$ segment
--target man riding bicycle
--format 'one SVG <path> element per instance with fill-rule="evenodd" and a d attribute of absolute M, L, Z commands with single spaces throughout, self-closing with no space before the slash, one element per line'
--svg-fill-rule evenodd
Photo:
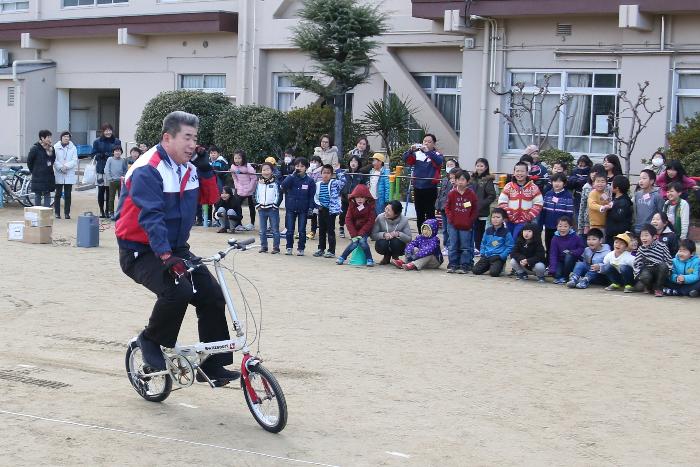
<path fill-rule="evenodd" d="M 189 161 L 195 150 L 199 121 L 195 115 L 177 111 L 167 115 L 163 121 L 161 142 L 141 156 L 131 167 L 126 174 L 117 212 L 115 230 L 120 250 L 120 265 L 126 275 L 156 294 L 157 299 L 147 326 L 137 337 L 145 363 L 153 371 L 163 371 L 167 367 L 160 346 L 171 348 L 175 345 L 188 304 L 195 305 L 197 314 L 199 337 L 202 342 L 229 340 L 229 335 L 225 313 L 225 301 L 218 283 L 205 267 L 196 268 L 187 278 L 185 260 L 193 258 L 187 242 L 195 219 L 200 186 L 197 170 Z M 239 378 L 241 373 L 224 368 L 234 360 L 229 352 L 210 356 L 200 367 L 218 386 Z M 198 373 L 197 380 L 204 380 Z"/>

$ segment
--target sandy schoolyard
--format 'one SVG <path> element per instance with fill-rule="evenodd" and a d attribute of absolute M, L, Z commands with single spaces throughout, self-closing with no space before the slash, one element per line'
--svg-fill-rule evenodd
<path fill-rule="evenodd" d="M 150 293 L 124 276 L 119 267 L 113 228 L 101 233 L 99 249 L 76 249 L 76 221 L 80 211 L 96 208 L 94 191 L 74 194 L 73 220 L 56 220 L 53 245 L 30 245 L 7 241 L 6 222 L 23 218 L 19 206 L 1 208 L 0 373 L 0 465 L 171 465 L 513 466 L 698 465 L 700 458 L 700 345 L 700 301 L 605 292 L 600 288 L 573 290 L 511 279 L 453 275 L 441 271 L 403 272 L 390 266 L 371 269 L 335 265 L 333 260 L 310 257 L 316 243 L 311 241 L 303 258 L 245 252 L 236 256 L 236 270 L 246 275 L 261 292 L 264 309 L 261 354 L 282 385 L 289 409 L 288 427 L 277 436 L 262 431 L 251 416 L 238 385 L 214 390 L 202 385 L 175 392 L 162 404 L 145 402 L 133 391 L 124 373 L 125 344 L 145 325 L 154 300 Z M 196 227 L 191 239 L 193 252 L 206 256 L 223 247 L 227 236 Z M 197 337 L 194 310 L 189 311 L 179 340 L 193 343 Z"/>

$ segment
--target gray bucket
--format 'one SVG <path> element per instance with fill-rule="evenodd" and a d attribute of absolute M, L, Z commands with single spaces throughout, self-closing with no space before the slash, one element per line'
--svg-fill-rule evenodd
<path fill-rule="evenodd" d="M 86 212 L 78 217 L 77 228 L 77 246 L 80 247 L 86 248 L 99 246 L 99 218 L 91 212 Z"/>

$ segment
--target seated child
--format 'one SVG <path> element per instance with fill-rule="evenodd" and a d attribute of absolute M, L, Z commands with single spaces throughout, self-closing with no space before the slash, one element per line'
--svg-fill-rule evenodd
<path fill-rule="evenodd" d="M 542 223 L 545 229 L 545 246 L 548 252 L 554 235 L 559 218 L 564 215 L 570 216 L 574 216 L 574 209 L 573 198 L 570 192 L 566 190 L 566 176 L 561 173 L 555 173 L 551 178 L 552 189 L 545 194 L 542 215 Z"/>
<path fill-rule="evenodd" d="M 576 234 L 572 227 L 572 219 L 567 216 L 562 216 L 559 220 L 557 226 L 557 231 L 552 240 L 549 258 L 549 273 L 554 275 L 555 279 L 554 284 L 565 284 L 577 261 L 583 252 L 584 248 L 582 239 Z"/>
<path fill-rule="evenodd" d="M 500 276 L 508 256 L 513 248 L 514 242 L 513 238 L 505 223 L 507 215 L 505 210 L 501 208 L 493 208 L 491 215 L 491 225 L 485 232 L 480 247 L 480 259 L 473 267 L 472 272 L 476 275 L 484 274 L 488 269 L 490 276 L 495 277 Z"/>
<path fill-rule="evenodd" d="M 545 250 L 541 238 L 540 230 L 537 224 L 533 223 L 529 223 L 524 225 L 515 242 L 515 245 L 511 253 L 511 267 L 516 273 L 518 280 L 527 280 L 529 274 L 535 274 L 539 283 L 545 283 L 544 277 L 546 272 L 545 259 Z"/>
<path fill-rule="evenodd" d="M 237 228 L 241 226 L 242 214 L 242 208 L 240 198 L 235 195 L 231 186 L 224 186 L 220 196 L 220 200 L 214 205 L 214 216 L 222 227 L 216 233 L 226 233 L 230 230 L 231 234 L 235 232 Z"/>
<path fill-rule="evenodd" d="M 683 186 L 678 182 L 672 182 L 667 185 L 667 200 L 663 207 L 663 212 L 667 215 L 669 220 L 673 226 L 673 229 L 679 239 L 686 239 L 688 234 L 690 219 L 690 207 L 688 202 L 681 197 Z"/>
<path fill-rule="evenodd" d="M 372 256 L 367 240 L 372 230 L 376 218 L 375 213 L 374 200 L 366 184 L 359 184 L 349 196 L 349 206 L 345 221 L 347 230 L 351 238 L 351 242 L 337 259 L 337 264 L 342 265 L 349 256 L 351 252 L 359 246 L 364 251 L 366 258 L 366 266 L 371 267 L 375 265 Z"/>
<path fill-rule="evenodd" d="M 684 239 L 680 243 L 677 255 L 673 260 L 673 269 L 671 274 L 670 285 L 663 290 L 666 295 L 686 295 L 692 297 L 698 297 L 700 294 L 700 258 L 695 254 L 696 250 L 695 244 L 692 240 Z"/>
<path fill-rule="evenodd" d="M 647 290 L 654 293 L 655 297 L 663 297 L 663 289 L 669 276 L 669 272 L 672 266 L 672 258 L 665 244 L 659 241 L 656 229 L 653 225 L 648 224 L 643 226 L 640 232 L 640 243 L 634 262 L 634 274 L 637 281 L 635 289 L 640 292 Z"/>
<path fill-rule="evenodd" d="M 665 212 L 657 212 L 652 217 L 651 223 L 657 230 L 658 240 L 666 245 L 672 258 L 677 253 L 678 247 L 678 239 L 676 234 L 670 224 L 668 216 Z"/>
<path fill-rule="evenodd" d="M 606 276 L 601 272 L 605 256 L 611 251 L 609 245 L 603 242 L 603 234 L 601 230 L 596 228 L 591 228 L 586 239 L 587 244 L 580 261 L 576 263 L 567 283 L 568 288 L 586 289 L 592 283 L 603 285 L 607 284 Z"/>
<path fill-rule="evenodd" d="M 392 259 L 391 263 L 398 268 L 402 268 L 406 270 L 438 269 L 443 262 L 443 258 L 440 246 L 440 240 L 438 236 L 438 221 L 435 219 L 428 219 L 421 225 L 421 235 L 419 235 L 406 246 L 405 255 L 405 260 L 396 259 Z"/>
<path fill-rule="evenodd" d="M 601 270 L 610 282 L 610 285 L 604 289 L 611 292 L 623 288 L 625 293 L 629 293 L 633 291 L 634 277 L 633 269 L 634 257 L 627 249 L 633 243 L 628 233 L 623 233 L 615 236 L 613 244 L 613 250 L 605 256 Z"/>

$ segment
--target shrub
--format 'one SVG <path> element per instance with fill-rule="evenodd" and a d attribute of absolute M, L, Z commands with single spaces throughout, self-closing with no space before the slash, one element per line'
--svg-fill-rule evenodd
<path fill-rule="evenodd" d="M 552 167 L 554 163 L 562 161 L 566 163 L 571 170 L 574 163 L 574 159 L 573 155 L 568 152 L 564 151 L 554 148 L 550 148 L 540 152 L 540 160 L 544 161 L 549 167 Z"/>
<path fill-rule="evenodd" d="M 666 161 L 675 159 L 681 162 L 689 176 L 700 176 L 700 114 L 696 114 L 696 116 L 687 121 L 685 125 L 677 125 L 673 132 L 668 135 L 668 148 L 666 151 Z M 691 195 L 689 198 L 692 208 L 691 216 L 696 219 L 700 218 L 700 203 L 698 203 L 696 197 Z"/>
<path fill-rule="evenodd" d="M 242 149 L 247 153 L 249 162 L 262 162 L 266 156 L 273 155 L 279 157 L 288 143 L 289 127 L 289 121 L 287 115 L 280 111 L 267 107 L 251 105 L 231 106 L 223 112 L 215 126 L 214 134 L 216 143 L 229 155 L 237 149 Z"/>
<path fill-rule="evenodd" d="M 181 110 L 198 116 L 200 120 L 200 125 L 198 133 L 198 140 L 203 144 L 208 145 L 214 143 L 214 127 L 221 114 L 232 105 L 226 96 L 220 93 L 207 93 L 199 91 L 180 90 L 163 92 L 147 102 L 137 126 L 136 139 L 139 143 L 143 142 L 150 146 L 157 144 L 161 139 L 162 122 L 165 116 L 172 111 Z"/>

